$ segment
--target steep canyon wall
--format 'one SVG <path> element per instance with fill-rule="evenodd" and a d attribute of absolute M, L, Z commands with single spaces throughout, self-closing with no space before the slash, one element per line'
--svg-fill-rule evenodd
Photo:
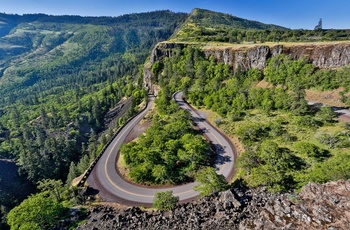
<path fill-rule="evenodd" d="M 266 65 L 268 59 L 273 56 L 280 54 L 285 54 L 289 55 L 294 59 L 306 58 L 312 64 L 320 68 L 336 68 L 347 65 L 350 65 L 350 42 L 334 42 L 330 43 L 318 43 L 290 44 L 286 45 L 282 44 L 264 45 L 256 45 L 252 44 L 246 45 L 220 46 L 205 46 L 201 49 L 204 51 L 206 58 L 212 56 L 218 61 L 229 65 L 235 69 L 247 70 L 251 68 L 256 68 L 262 70 Z M 152 73 L 150 68 L 153 63 L 164 59 L 164 57 L 172 57 L 174 50 L 181 49 L 189 45 L 184 43 L 174 43 L 164 42 L 158 44 L 153 50 L 150 59 L 150 61 L 145 69 L 145 84 L 151 85 L 151 81 Z"/>

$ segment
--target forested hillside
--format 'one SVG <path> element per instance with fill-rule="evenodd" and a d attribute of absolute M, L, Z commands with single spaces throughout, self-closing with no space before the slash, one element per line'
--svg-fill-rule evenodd
<path fill-rule="evenodd" d="M 306 59 L 294 60 L 289 56 L 281 54 L 271 58 L 263 71 L 252 69 L 245 71 L 238 69 L 233 70 L 230 66 L 216 61 L 212 55 L 207 60 L 202 50 L 194 45 L 183 48 L 175 48 L 170 55 L 160 62 L 155 62 L 152 68 L 154 84 L 159 84 L 161 88 L 173 92 L 182 89 L 189 103 L 203 109 L 215 111 L 212 121 L 228 135 L 237 138 L 244 147 L 245 151 L 241 151 L 236 168 L 236 180 L 251 187 L 265 186 L 272 192 L 293 192 L 310 182 L 324 183 L 329 181 L 350 178 L 349 124 L 335 120 L 335 114 L 329 106 L 309 106 L 305 98 L 305 89 L 325 90 L 334 89 L 347 89 L 349 85 L 349 68 L 345 66 L 336 70 L 320 69 L 308 63 Z M 261 88 L 258 83 L 263 79 L 270 83 L 271 87 Z M 343 102 L 349 103 L 348 98 L 343 94 Z"/>
<path fill-rule="evenodd" d="M 168 39 L 186 18 L 187 14 L 158 11 L 149 13 L 125 15 L 117 18 L 107 17 L 52 16 L 40 14 L 28 15 L 0 15 L 0 158 L 14 159 L 19 167 L 20 173 L 34 183 L 46 178 L 66 180 L 70 168 L 69 181 L 84 171 L 116 128 L 137 110 L 146 93 L 142 87 L 142 65 L 156 43 Z M 114 126 L 110 125 L 108 131 L 96 142 L 100 132 L 108 128 L 104 117 L 109 110 L 115 107 L 122 108 L 124 104 L 127 111 Z M 1 199 L 7 200 L 7 194 L 1 193 Z"/>

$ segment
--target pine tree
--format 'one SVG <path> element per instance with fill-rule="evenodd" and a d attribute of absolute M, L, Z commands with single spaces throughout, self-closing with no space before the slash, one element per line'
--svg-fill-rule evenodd
<path fill-rule="evenodd" d="M 67 178 L 66 184 L 70 184 L 73 180 L 75 178 L 79 175 L 78 169 L 76 165 L 75 166 L 74 162 L 71 162 L 69 169 L 69 172 Z"/>

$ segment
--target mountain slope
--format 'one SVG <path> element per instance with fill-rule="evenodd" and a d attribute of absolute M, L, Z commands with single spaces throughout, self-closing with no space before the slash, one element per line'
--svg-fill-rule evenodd
<path fill-rule="evenodd" d="M 265 24 L 257 21 L 249 20 L 241 18 L 227 14 L 216 12 L 208 10 L 195 8 L 191 13 L 186 22 L 189 23 L 194 23 L 198 25 L 208 27 L 206 26 L 213 27 L 227 27 L 239 29 L 262 29 L 260 30 L 266 29 L 270 30 L 275 29 L 287 29 L 281 26 L 269 24 Z"/>
<path fill-rule="evenodd" d="M 97 65 L 104 59 L 117 55 L 120 62 L 131 62 L 128 74 L 135 74 L 134 66 L 142 63 L 147 56 L 150 50 L 158 41 L 165 40 L 172 34 L 174 30 L 185 18 L 188 14 L 177 14 L 167 11 L 156 11 L 158 12 L 126 15 L 116 18 L 103 17 L 99 18 L 88 18 L 76 16 L 65 16 L 29 15 L 19 16 L 13 15 L 1 16 L 4 20 L 2 34 L 11 28 L 7 35 L 0 37 L 0 88 L 3 98 L 0 102 L 1 107 L 28 95 L 23 91 L 50 75 L 50 81 L 52 85 L 58 79 L 53 76 L 58 71 L 59 75 L 82 71 L 86 63 L 94 61 L 88 65 Z M 12 90 L 16 88 L 24 90 Z"/>
<path fill-rule="evenodd" d="M 177 33 L 172 36 L 172 40 L 187 41 L 197 41 L 205 39 L 206 40 L 219 40 L 219 37 L 229 33 L 230 30 L 278 30 L 282 31 L 287 29 L 283 27 L 275 25 L 261 23 L 261 22 L 244 19 L 227 14 L 201 9 L 195 8 L 190 14 L 185 22 Z"/>
<path fill-rule="evenodd" d="M 20 173 L 34 183 L 45 178 L 66 180 L 69 168 L 75 168 L 70 175 L 74 178 L 84 172 L 106 142 L 106 135 L 100 133 L 109 128 L 108 137 L 110 138 L 118 125 L 118 121 L 108 126 L 104 119 L 107 112 L 111 109 L 123 120 L 128 118 L 136 111 L 145 93 L 142 87 L 142 81 L 135 83 L 138 78 L 139 68 L 144 62 L 154 45 L 169 38 L 179 26 L 187 18 L 187 14 L 167 11 L 159 11 L 147 13 L 125 15 L 117 18 L 107 17 L 52 16 L 40 14 L 19 16 L 0 14 L 0 146 L 0 158 L 12 158 L 19 168 Z M 12 195 L 0 185 L 3 197 Z M 7 205 L 0 200 L 1 209 Z M 0 212 L 0 219 L 4 218 L 2 212 Z M 103 136 L 99 142 L 97 136 Z M 10 181 L 15 185 L 18 181 Z"/>

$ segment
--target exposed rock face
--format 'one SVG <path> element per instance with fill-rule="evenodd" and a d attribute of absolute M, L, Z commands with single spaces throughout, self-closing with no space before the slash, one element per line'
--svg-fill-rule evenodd
<path fill-rule="evenodd" d="M 180 50 L 187 46 L 186 44 L 178 43 L 159 43 L 153 50 L 151 54 L 150 61 L 145 63 L 144 70 L 144 81 L 143 83 L 145 88 L 151 93 L 155 93 L 153 88 L 152 81 L 153 74 L 151 70 L 152 65 L 157 61 L 163 60 L 166 57 L 171 57 L 173 53 L 174 53 L 176 49 L 180 49 Z"/>
<path fill-rule="evenodd" d="M 231 66 L 235 69 L 239 68 L 244 71 L 252 68 L 256 68 L 261 70 L 265 68 L 268 59 L 273 56 L 280 54 L 287 54 L 296 60 L 303 58 L 307 58 L 310 63 L 320 68 L 336 68 L 347 65 L 350 65 L 350 42 L 335 42 L 333 43 L 304 44 L 298 45 L 256 45 L 242 46 L 244 45 L 222 48 L 224 47 L 209 47 L 203 48 L 206 58 L 213 56 L 217 61 L 222 62 Z M 151 81 L 152 76 L 151 67 L 156 61 L 160 61 L 167 57 L 171 57 L 176 49 L 182 49 L 189 45 L 184 43 L 168 43 L 159 43 L 153 50 L 151 54 L 150 61 L 144 68 L 144 85 L 150 88 L 152 84 Z"/>
<path fill-rule="evenodd" d="M 222 49 L 217 49 L 217 50 L 210 48 L 204 49 L 206 57 L 213 56 L 219 61 L 229 65 L 236 69 L 240 66 L 243 70 L 247 70 L 251 68 L 264 69 L 268 59 L 272 56 L 283 53 L 286 54 L 291 55 L 293 59 L 297 60 L 302 58 L 306 58 L 314 65 L 321 68 L 336 68 L 350 64 L 350 43 L 338 43 L 336 44 L 330 44 L 320 45 L 308 44 L 288 46 L 278 45 L 272 46 L 260 45 L 249 47 L 241 47 L 237 49 L 233 47 Z"/>
<path fill-rule="evenodd" d="M 171 56 L 176 48 L 182 49 L 187 46 L 187 44 L 179 43 L 159 43 L 153 50 L 151 54 L 150 60 L 151 64 L 159 60 L 161 60 L 165 57 L 171 57 Z"/>
<path fill-rule="evenodd" d="M 109 207 L 101 206 L 94 207 L 89 212 L 85 223 L 76 229 L 349 229 L 350 223 L 350 180 L 344 181 L 331 182 L 324 185 L 319 185 L 311 183 L 304 187 L 299 195 L 287 194 L 270 194 L 263 188 L 251 190 L 242 187 L 220 193 L 210 197 L 205 197 L 196 202 L 185 204 L 178 204 L 174 210 L 167 212 L 147 212 L 135 207 L 122 211 L 117 210 Z"/>
<path fill-rule="evenodd" d="M 217 60 L 231 66 L 236 69 L 236 68 L 240 67 L 244 70 L 254 68 L 263 69 L 266 65 L 267 60 L 272 56 L 283 53 L 290 55 L 295 59 L 307 58 L 314 65 L 321 68 L 335 68 L 350 64 L 350 42 L 340 42 L 336 43 L 314 44 L 290 45 L 288 46 L 282 45 L 275 45 L 271 46 L 265 45 L 236 46 L 224 48 L 220 47 L 216 48 L 215 47 L 203 48 L 206 57 L 213 56 Z M 152 65 L 156 60 L 161 60 L 165 57 L 171 57 L 173 49 L 187 46 L 186 44 L 178 43 L 159 43 L 152 52 L 150 60 Z"/>
<path fill-rule="evenodd" d="M 245 229 L 249 226 L 253 229 L 260 229 L 263 227 L 266 229 L 343 229 L 349 229 L 350 223 L 350 180 L 345 181 L 330 182 L 324 185 L 319 185 L 312 183 L 304 186 L 301 192 L 297 197 L 290 194 L 286 194 L 277 196 L 275 195 L 268 199 L 263 208 L 257 210 L 252 216 L 254 218 L 248 218 L 242 221 L 239 226 L 240 229 Z"/>

